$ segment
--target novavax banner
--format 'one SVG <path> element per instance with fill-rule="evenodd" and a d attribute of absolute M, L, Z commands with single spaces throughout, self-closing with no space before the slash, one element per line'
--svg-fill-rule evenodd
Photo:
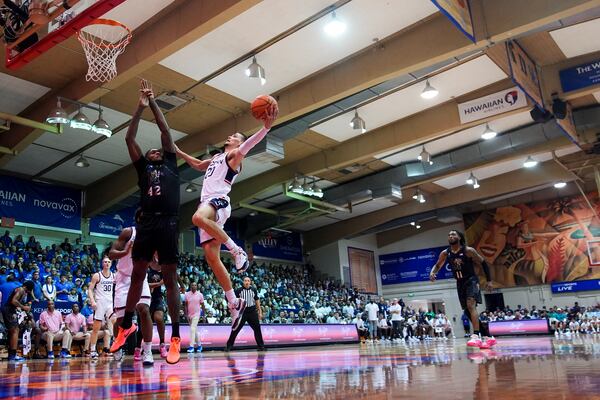
<path fill-rule="evenodd" d="M 14 218 L 16 222 L 79 231 L 81 230 L 81 191 L 47 184 L 28 181 L 18 178 L 0 175 L 0 216 Z"/>

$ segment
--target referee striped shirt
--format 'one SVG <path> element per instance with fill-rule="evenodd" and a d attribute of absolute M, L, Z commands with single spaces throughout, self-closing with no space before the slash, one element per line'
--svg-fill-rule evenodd
<path fill-rule="evenodd" d="M 258 298 L 258 294 L 256 289 L 253 287 L 251 287 L 247 289 L 243 287 L 242 287 L 235 290 L 236 296 L 245 300 L 247 305 L 247 309 L 252 309 L 256 307 L 256 303 L 255 302 Z"/>

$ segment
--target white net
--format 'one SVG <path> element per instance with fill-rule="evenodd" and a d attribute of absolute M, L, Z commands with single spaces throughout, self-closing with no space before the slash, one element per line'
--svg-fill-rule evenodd
<path fill-rule="evenodd" d="M 131 40 L 131 33 L 129 29 L 123 25 L 115 21 L 109 20 L 96 20 L 78 32 L 78 38 L 84 49 L 89 67 L 86 76 L 86 81 L 107 82 L 111 80 L 117 75 L 116 62 L 118 56 L 124 52 L 125 48 Z"/>

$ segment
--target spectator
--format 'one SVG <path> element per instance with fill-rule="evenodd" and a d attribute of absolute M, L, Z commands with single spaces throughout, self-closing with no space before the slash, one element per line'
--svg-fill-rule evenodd
<path fill-rule="evenodd" d="M 3 245 L 5 248 L 9 248 L 12 244 L 13 242 L 11 238 L 10 237 L 10 233 L 7 229 L 2 237 L 0 237 L 0 241 Z"/>
<path fill-rule="evenodd" d="M 84 352 L 88 352 L 90 343 L 90 334 L 87 330 L 87 324 L 85 318 L 79 311 L 79 304 L 72 304 L 72 313 L 68 314 L 65 318 L 65 324 L 70 334 L 71 338 L 71 342 L 84 342 L 84 346 L 83 348 Z M 67 348 L 68 348 L 70 353 L 71 345 L 73 343 L 69 343 Z"/>
<path fill-rule="evenodd" d="M 371 340 L 377 340 L 378 342 L 377 335 L 377 330 L 379 307 L 375 302 L 373 298 L 371 298 L 369 303 L 365 306 L 365 310 L 367 313 L 369 325 L 369 331 Z"/>
<path fill-rule="evenodd" d="M 67 277 L 65 274 L 61 274 L 60 277 L 60 281 L 55 285 L 56 287 L 56 301 L 67 301 L 70 292 L 72 287 L 72 283 L 67 281 Z"/>
<path fill-rule="evenodd" d="M 55 300 L 57 295 L 56 290 L 56 288 L 53 281 L 52 276 L 51 277 L 50 275 L 46 277 L 45 283 L 42 287 L 42 291 L 44 299 L 44 300 L 49 301 L 53 301 Z"/>
<path fill-rule="evenodd" d="M 42 331 L 42 338 L 46 341 L 48 353 L 47 357 L 52 360 L 54 357 L 53 347 L 54 341 L 62 341 L 62 348 L 60 354 L 60 358 L 69 358 L 71 357 L 69 349 L 71 340 L 71 336 L 69 331 L 65 325 L 61 313 L 55 309 L 54 301 L 50 300 L 49 299 L 46 311 L 42 312 L 39 319 L 39 324 Z"/>
<path fill-rule="evenodd" d="M 379 315 L 378 327 L 379 333 L 379 337 L 384 341 L 391 341 L 391 330 L 392 332 L 391 326 L 387 319 L 382 312 Z"/>
<path fill-rule="evenodd" d="M 202 346 L 197 334 L 197 328 L 198 322 L 201 316 L 201 310 L 204 315 L 206 315 L 206 309 L 204 305 L 204 297 L 198 290 L 198 286 L 196 282 L 192 282 L 189 291 L 185 293 L 184 301 L 185 313 L 190 325 L 190 345 L 188 349 L 188 353 L 198 352 L 196 353 L 202 352 Z"/>
<path fill-rule="evenodd" d="M 398 341 L 402 335 L 401 331 L 402 327 L 402 319 L 403 321 L 402 312 L 402 308 L 399 303 L 397 298 L 394 298 L 391 305 L 388 310 L 391 315 L 392 329 L 392 336 L 395 341 Z"/>

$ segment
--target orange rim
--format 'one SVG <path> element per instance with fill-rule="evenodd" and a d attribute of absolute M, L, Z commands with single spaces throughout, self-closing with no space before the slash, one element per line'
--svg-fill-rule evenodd
<path fill-rule="evenodd" d="M 126 45 L 131 40 L 132 34 L 131 29 L 122 23 L 114 20 L 106 19 L 94 19 L 91 23 L 85 26 L 98 25 L 105 25 L 119 27 L 125 29 L 127 33 L 124 38 L 120 39 L 120 42 L 116 45 L 112 43 L 108 44 L 101 43 L 97 43 L 86 38 L 82 34 L 82 29 L 78 30 L 78 38 L 81 42 L 85 42 L 94 46 L 99 47 L 103 47 L 107 48 L 121 46 Z"/>

